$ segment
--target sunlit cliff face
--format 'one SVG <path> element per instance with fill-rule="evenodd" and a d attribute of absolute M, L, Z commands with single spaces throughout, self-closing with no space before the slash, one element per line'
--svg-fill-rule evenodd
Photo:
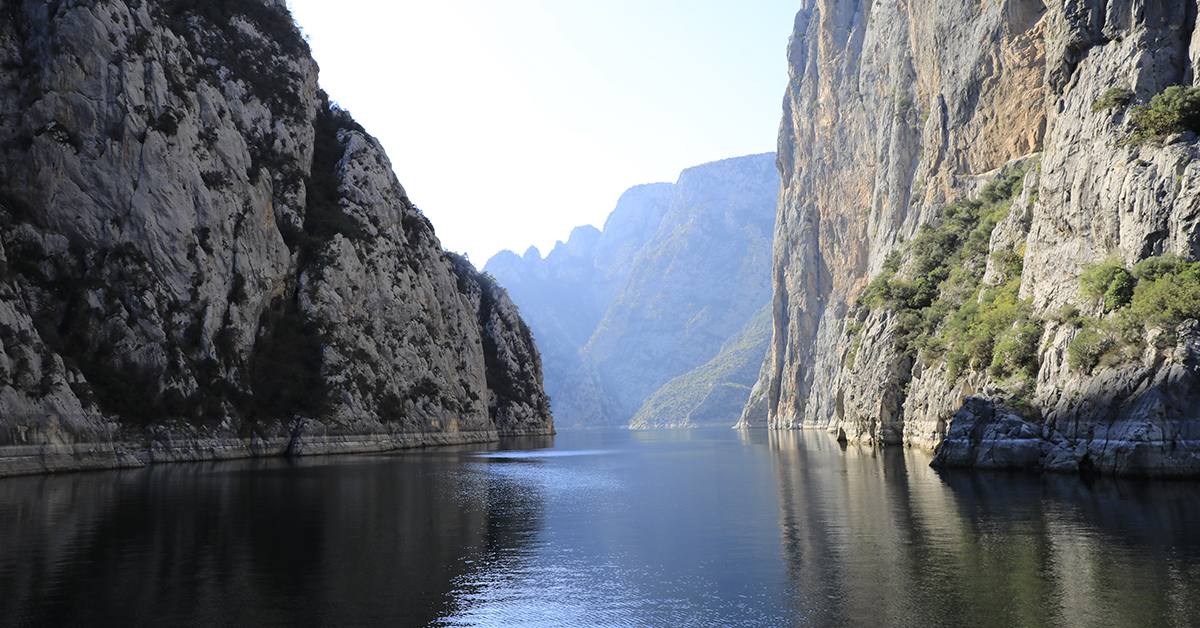
<path fill-rule="evenodd" d="M 1195 475 L 1200 461 L 1191 442 L 1198 430 L 1191 383 L 1200 373 L 1192 348 L 1194 329 L 1174 320 L 1167 328 L 1136 330 L 1153 350 L 1110 355 L 1099 370 L 1069 365 L 1078 328 L 1098 325 L 1106 310 L 1080 290 L 1080 276 L 1091 266 L 1114 258 L 1127 267 L 1153 256 L 1178 255 L 1192 260 L 1200 249 L 1200 177 L 1192 129 L 1164 134 L 1153 142 L 1131 141 L 1140 104 L 1195 80 L 1194 21 L 1190 4 L 1139 10 L 1132 2 L 1049 5 L 1032 0 L 995 3 L 819 2 L 801 9 L 788 50 L 790 71 L 777 152 L 782 180 L 773 256 L 773 340 L 741 424 L 781 428 L 814 427 L 840 430 L 851 440 L 935 448 L 943 442 L 966 398 L 983 395 L 990 408 L 1028 403 L 1029 460 L 1017 462 L 1016 445 L 1007 445 L 1006 462 L 968 460 L 962 463 L 1075 471 L 1082 467 L 1120 474 Z M 978 234 L 967 233 L 932 256 L 944 261 L 970 236 L 979 250 L 955 262 L 973 278 L 930 274 L 926 230 L 942 228 L 956 203 L 979 203 L 991 185 L 1021 175 L 1007 200 L 995 205 Z M 1000 332 L 988 332 L 963 309 L 968 302 L 1012 304 L 1031 326 L 1020 379 L 998 354 Z M 860 302 L 870 283 L 890 273 L 915 290 L 927 279 L 929 297 Z M 974 349 L 968 358 L 945 323 L 959 314 Z M 1098 107 L 1105 92 L 1128 89 L 1128 103 Z M 1065 308 L 1085 314 L 1091 324 L 1057 316 Z M 1123 388 L 1127 381 L 1155 382 L 1147 389 Z M 1163 332 L 1180 341 L 1153 343 Z"/>

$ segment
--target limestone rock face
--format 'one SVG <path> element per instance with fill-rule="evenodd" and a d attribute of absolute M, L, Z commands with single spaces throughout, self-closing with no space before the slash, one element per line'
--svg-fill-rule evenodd
<path fill-rule="evenodd" d="M 952 433 L 955 444 L 938 457 L 944 464 L 1175 475 L 1194 474 L 1195 426 L 1200 420 L 1188 391 L 1195 374 L 1187 365 L 1188 331 L 1180 329 L 1176 347 L 1152 348 L 1139 360 L 1088 374 L 1066 367 L 1067 346 L 1078 330 L 1055 315 L 1065 304 L 1099 314 L 1078 289 L 1086 265 L 1116 256 L 1127 264 L 1168 252 L 1194 259 L 1200 255 L 1200 186 L 1196 138 L 1190 132 L 1159 142 L 1130 143 L 1131 109 L 1171 86 L 1196 82 L 1196 3 L 1146 5 L 1125 1 L 878 2 L 829 0 L 804 4 L 788 48 L 790 75 L 779 138 L 778 163 L 782 179 L 773 255 L 773 338 L 740 426 L 820 427 L 866 441 L 936 447 Z M 996 285 L 1003 279 L 1002 256 L 1014 253 L 1023 261 L 1019 294 L 1045 324 L 1038 351 L 1039 376 L 1020 396 L 983 369 L 949 378 L 945 362 L 915 363 L 896 350 L 893 313 L 853 308 L 854 299 L 883 268 L 885 258 L 916 236 L 922 224 L 939 224 L 945 205 L 978 195 L 983 184 L 1014 163 L 1031 168 L 1011 208 L 993 231 L 984 285 Z M 1111 87 L 1128 90 L 1131 102 L 1105 108 L 1096 104 Z M 982 442 L 1012 444 L 983 454 Z"/>
<path fill-rule="evenodd" d="M 769 298 L 768 250 L 778 183 L 771 153 L 723 160 L 684 170 L 676 183 L 632 187 L 621 198 L 599 234 L 588 226 L 575 229 L 567 243 L 560 243 L 542 260 L 534 248 L 523 256 L 502 252 L 484 266 L 510 288 L 546 354 L 547 386 L 559 424 L 578 426 L 628 425 L 648 398 L 671 380 L 716 359 L 724 343 L 741 330 Z M 736 385 L 710 400 L 705 420 L 731 426 L 736 420 L 737 395 L 754 378 L 733 373 L 747 368 L 744 343 L 739 343 L 738 365 L 714 365 L 695 381 Z M 706 398 L 703 390 L 684 403 L 658 404 L 659 409 L 675 407 L 669 418 L 633 421 L 636 426 L 689 425 L 689 412 Z M 732 412 L 719 420 L 717 406 Z M 709 375 L 722 372 L 719 383 Z"/>
<path fill-rule="evenodd" d="M 346 197 L 343 209 L 362 234 L 351 238 L 338 233 L 323 248 L 320 263 L 302 272 L 297 291 L 298 308 L 308 319 L 326 322 L 322 374 L 333 385 L 331 423 L 368 428 L 385 423 L 403 431 L 487 431 L 494 428 L 488 419 L 484 354 L 475 308 L 463 302 L 458 273 L 438 244 L 431 226 L 409 203 L 378 143 L 357 130 L 341 131 L 337 140 L 346 147 L 336 173 Z"/>
<path fill-rule="evenodd" d="M 1041 428 L 1010 411 L 995 408 L 988 400 L 972 397 L 966 400 L 953 417 L 952 426 L 935 459 L 936 466 L 955 467 L 970 467 L 994 469 L 1027 469 L 1036 468 L 1043 455 L 1044 442 L 1041 438 Z"/>
<path fill-rule="evenodd" d="M 1088 1 L 1056 8 L 1047 15 L 1054 38 L 1048 38 L 1046 112 L 1048 129 L 1038 202 L 1034 206 L 1021 296 L 1032 298 L 1036 307 L 1049 310 L 1078 299 L 1076 278 L 1084 265 L 1115 255 L 1129 262 L 1169 251 L 1195 257 L 1200 254 L 1200 164 L 1195 139 L 1163 145 L 1123 145 L 1122 140 L 1130 125 L 1129 108 L 1120 106 L 1094 111 L 1092 106 L 1110 87 L 1132 90 L 1132 104 L 1143 103 L 1172 85 L 1193 84 L 1195 75 L 1188 49 L 1195 36 L 1196 6 L 1186 1 L 1141 9 L 1137 3 Z"/>
<path fill-rule="evenodd" d="M 1012 159 L 1040 149 L 1044 132 L 1043 91 L 1045 9 L 1039 0 L 1010 0 L 1000 4 L 833 1 L 808 4 L 799 12 L 788 50 L 790 78 L 779 137 L 778 164 L 782 179 L 773 257 L 774 337 L 758 387 L 762 398 L 753 397 L 743 421 L 780 427 L 811 425 L 805 410 L 814 382 L 812 365 L 827 359 L 813 354 L 820 327 L 836 322 L 825 314 L 850 302 L 891 250 L 914 235 L 921 224 L 935 218 L 943 203 L 967 195 L 973 184 L 967 176 L 996 169 Z"/>
<path fill-rule="evenodd" d="M 459 275 L 420 212 L 409 202 L 379 144 L 318 91 L 316 65 L 282 1 L 223 3 L 104 0 L 84 3 L 8 2 L 0 9 L 0 244 L 4 250 L 0 287 L 4 378 L 0 382 L 0 445 L 6 471 L 21 457 L 30 469 L 141 463 L 150 459 L 189 459 L 300 451 L 380 449 L 405 445 L 495 438 L 497 427 L 490 415 L 487 360 L 477 308 L 459 287 Z M 110 460 L 98 463 L 101 454 L 64 459 L 87 448 L 107 449 Z M 550 429 L 549 413 L 533 413 Z M 537 356 L 529 342 L 523 360 Z"/>
<path fill-rule="evenodd" d="M 474 310 L 481 336 L 488 396 L 488 414 L 501 435 L 545 435 L 554 433 L 549 398 L 542 387 L 543 375 L 542 362 L 530 328 L 521 317 L 516 306 L 503 288 L 492 279 L 480 273 L 464 258 L 449 253 L 458 277 L 458 287 Z"/>

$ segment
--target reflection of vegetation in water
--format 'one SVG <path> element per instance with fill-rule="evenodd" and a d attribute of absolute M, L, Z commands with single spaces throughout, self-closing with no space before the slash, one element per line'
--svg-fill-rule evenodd
<path fill-rule="evenodd" d="M 167 465 L 140 470 L 6 479 L 0 483 L 0 580 L 6 619 L 17 625 L 177 625 L 199 617 L 214 625 L 308 625 L 317 617 L 329 625 L 472 625 L 462 617 L 502 617 L 505 610 L 593 608 L 559 595 L 576 591 L 620 619 L 669 616 L 686 618 L 737 582 L 760 589 L 778 588 L 777 571 L 791 590 L 791 625 L 868 626 L 1187 626 L 1200 611 L 1200 485 L 1184 482 L 1079 481 L 1077 477 L 931 470 L 923 452 L 844 445 L 820 431 L 723 433 L 733 446 L 717 447 L 698 430 L 628 434 L 644 457 L 620 446 L 627 436 L 594 436 L 594 455 L 569 458 L 474 455 L 463 449 L 335 459 L 250 460 L 212 465 Z M 711 515 L 729 536 L 698 538 L 695 522 Z M 664 596 L 683 596 L 697 583 L 701 594 L 672 609 L 650 608 Z M 737 562 L 756 547 L 766 555 L 763 564 Z M 696 575 L 696 582 L 671 579 L 671 570 Z M 748 564 L 766 566 L 761 573 L 727 569 Z M 762 506 L 762 510 L 722 509 L 730 504 Z M 731 625 L 682 621 L 649 625 Z M 531 449 L 548 440 L 527 439 L 518 446 Z M 635 500 L 596 505 L 613 496 Z M 663 481 L 682 464 L 688 472 Z M 751 477 L 765 481 L 760 485 L 737 484 Z"/>
<path fill-rule="evenodd" d="M 839 625 L 1013 626 L 1182 626 L 1200 615 L 1200 542 L 1191 531 L 1200 526 L 1200 486 L 1190 483 L 1162 483 L 1104 480 L 1084 485 L 1077 477 L 966 471 L 938 472 L 928 468 L 928 457 L 921 452 L 847 445 L 843 451 L 829 434 L 811 431 L 772 433 L 771 448 L 780 496 L 785 557 L 798 612 Z"/>

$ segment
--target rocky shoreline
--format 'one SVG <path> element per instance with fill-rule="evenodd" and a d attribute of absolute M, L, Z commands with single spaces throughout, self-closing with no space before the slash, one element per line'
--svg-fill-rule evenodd
<path fill-rule="evenodd" d="M 319 426 L 309 426 L 290 435 L 242 438 L 232 435 L 188 436 L 163 430 L 144 438 L 101 443 L 53 443 L 0 447 L 0 478 L 24 475 L 133 468 L 180 462 L 205 462 L 257 458 L 377 453 L 438 446 L 477 444 L 500 441 L 501 436 L 493 430 L 452 433 L 444 432 L 402 432 L 354 435 L 321 433 Z M 505 436 L 547 436 L 555 434 L 553 428 L 543 427 Z"/>

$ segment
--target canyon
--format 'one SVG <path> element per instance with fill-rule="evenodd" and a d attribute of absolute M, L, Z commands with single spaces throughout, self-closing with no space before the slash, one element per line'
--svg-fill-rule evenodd
<path fill-rule="evenodd" d="M 684 169 L 676 182 L 636 185 L 622 194 L 600 231 L 589 225 L 575 228 L 566 242 L 560 242 L 543 258 L 535 247 L 521 255 L 505 250 L 489 259 L 484 269 L 507 287 L 532 328 L 545 357 L 546 386 L 559 425 L 577 427 L 660 427 L 729 426 L 747 399 L 770 331 L 765 319 L 770 293 L 770 248 L 779 182 L 771 152 L 722 160 Z"/>

